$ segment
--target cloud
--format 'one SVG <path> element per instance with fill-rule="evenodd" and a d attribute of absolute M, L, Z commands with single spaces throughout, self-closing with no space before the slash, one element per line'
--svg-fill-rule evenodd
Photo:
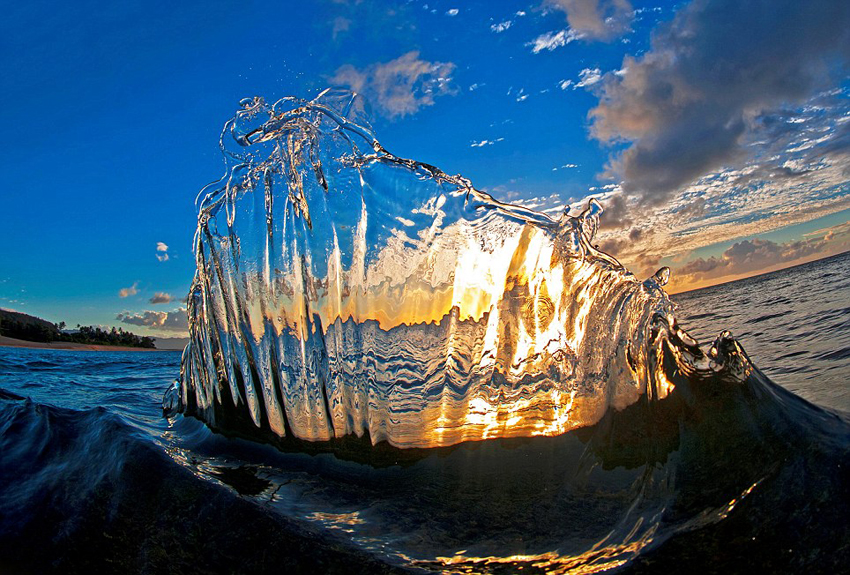
<path fill-rule="evenodd" d="M 188 322 L 185 307 L 180 309 L 168 312 L 152 311 L 145 311 L 138 313 L 124 312 L 117 314 L 116 319 L 126 324 L 171 331 L 184 331 L 188 330 Z"/>
<path fill-rule="evenodd" d="M 332 37 L 335 41 L 337 39 L 338 35 L 349 30 L 351 25 L 351 20 L 347 18 L 341 16 L 337 16 L 332 23 Z"/>
<path fill-rule="evenodd" d="M 503 22 L 491 25 L 490 27 L 491 31 L 496 32 L 494 33 L 499 33 L 503 32 L 507 30 L 513 25 L 513 21 L 508 20 Z"/>
<path fill-rule="evenodd" d="M 588 87 L 596 84 L 602 80 L 601 70 L 598 68 L 585 68 L 579 72 L 579 82 L 574 84 L 573 89 Z"/>
<path fill-rule="evenodd" d="M 138 287 L 138 282 L 134 282 L 134 283 L 131 287 L 123 288 L 119 290 L 119 297 L 124 298 L 136 295 L 138 292 L 137 285 Z"/>
<path fill-rule="evenodd" d="M 411 51 L 393 60 L 383 63 L 376 63 L 359 70 L 350 64 L 342 65 L 330 79 L 332 84 L 348 87 L 354 91 L 362 94 L 390 119 L 416 113 L 422 108 L 433 105 L 435 97 L 455 94 L 451 76 L 455 69 L 455 64 L 450 62 L 431 62 L 420 59 L 418 51 Z"/>
<path fill-rule="evenodd" d="M 494 140 L 490 140 L 486 139 L 476 142 L 471 143 L 470 147 L 476 148 L 480 148 L 486 146 L 490 146 L 505 139 L 501 137 Z"/>
<path fill-rule="evenodd" d="M 156 256 L 159 261 L 163 262 L 169 260 L 169 256 L 167 252 L 169 248 L 165 243 L 161 242 L 157 242 L 156 250 L 157 252 Z"/>
<path fill-rule="evenodd" d="M 739 164 L 752 155 L 746 144 L 759 119 L 789 106 L 797 106 L 846 77 L 850 55 L 850 4 L 831 0 L 756 2 L 694 0 L 654 34 L 651 50 L 638 58 L 626 56 L 618 74 L 607 74 L 599 86 L 600 103 L 590 112 L 592 136 L 605 143 L 625 142 L 631 145 L 610 159 L 608 174 L 623 181 L 623 189 L 653 203 L 664 202 L 670 195 L 714 170 Z"/>
<path fill-rule="evenodd" d="M 769 269 L 815 257 L 820 257 L 840 251 L 832 249 L 837 234 L 827 234 L 822 238 L 813 238 L 780 243 L 762 239 L 749 239 L 735 243 L 720 255 L 707 258 L 698 258 L 689 262 L 675 270 L 680 283 L 686 283 L 729 276 L 751 275 Z"/>
<path fill-rule="evenodd" d="M 583 37 L 583 35 L 571 29 L 564 29 L 556 32 L 554 31 L 546 32 L 525 45 L 532 47 L 532 52 L 537 54 L 544 50 L 553 51 Z"/>
<path fill-rule="evenodd" d="M 459 9 L 455 8 L 451 8 L 453 9 L 449 9 L 446 13 L 446 15 L 451 17 L 455 16 L 459 13 Z"/>
<path fill-rule="evenodd" d="M 165 304 L 169 303 L 173 301 L 173 297 L 169 294 L 164 292 L 156 292 L 152 298 L 148 301 L 152 304 Z"/>
<path fill-rule="evenodd" d="M 634 14 L 629 0 L 547 0 L 546 6 L 566 13 L 568 22 L 571 28 L 583 38 L 595 40 L 608 41 L 630 31 L 630 25 Z"/>
<path fill-rule="evenodd" d="M 664 203 L 648 204 L 641 197 L 626 194 L 621 186 L 612 184 L 588 189 L 605 207 L 600 223 L 599 244 L 617 245 L 614 255 L 630 269 L 645 275 L 655 271 L 644 269 L 646 257 L 664 258 L 666 262 L 683 262 L 695 249 L 737 239 L 750 238 L 777 229 L 810 221 L 850 207 L 847 183 L 850 164 L 850 142 L 845 127 L 850 126 L 850 90 L 830 90 L 807 100 L 800 108 L 765 114 L 759 117 L 742 145 L 753 157 L 742 166 L 714 171 L 672 195 Z M 634 226 L 644 230 L 639 242 L 624 241 Z M 675 273 L 671 284 L 681 284 Z M 709 279 L 700 281 L 705 285 L 717 282 Z M 696 287 L 691 280 L 689 288 Z"/>

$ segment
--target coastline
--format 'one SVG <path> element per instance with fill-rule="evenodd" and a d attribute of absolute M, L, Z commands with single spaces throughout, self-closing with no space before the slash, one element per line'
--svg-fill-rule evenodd
<path fill-rule="evenodd" d="M 146 348 L 115 346 L 92 344 L 83 344 L 72 342 L 35 342 L 17 339 L 4 336 L 0 336 L 0 347 L 9 347 L 80 351 L 116 351 L 139 352 L 155 352 L 164 350 Z"/>

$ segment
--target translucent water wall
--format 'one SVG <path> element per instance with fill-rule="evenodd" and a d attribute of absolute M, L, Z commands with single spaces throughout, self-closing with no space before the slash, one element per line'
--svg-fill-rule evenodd
<path fill-rule="evenodd" d="M 382 147 L 370 130 L 359 98 L 347 92 L 326 92 L 312 102 L 287 97 L 270 106 L 259 98 L 244 100 L 235 117 L 226 124 L 220 141 L 227 165 L 226 177 L 203 190 L 195 244 L 197 270 L 189 299 L 191 341 L 184 353 L 180 383 L 166 403 L 215 427 L 271 440 L 325 442 L 352 435 L 402 448 L 443 446 L 496 437 L 551 436 L 596 423 L 609 408 L 623 409 L 645 395 L 652 400 L 663 398 L 673 385 L 660 367 L 665 339 L 697 345 L 674 325 L 671 305 L 661 287 L 667 280 L 666 268 L 643 283 L 592 244 L 601 207 L 592 201 L 580 216 L 562 215 L 559 219 L 496 200 L 459 176 L 450 176 L 430 165 L 396 157 Z"/>

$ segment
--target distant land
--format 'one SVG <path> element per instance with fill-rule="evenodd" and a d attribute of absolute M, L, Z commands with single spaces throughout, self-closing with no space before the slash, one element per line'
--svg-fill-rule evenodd
<path fill-rule="evenodd" d="M 62 341 L 46 342 L 39 342 L 23 340 L 0 335 L 0 347 L 11 347 L 62 350 L 105 351 L 153 352 L 164 351 L 157 348 L 149 348 L 122 346 L 91 344 L 86 344 Z"/>
<path fill-rule="evenodd" d="M 65 330 L 65 323 L 54 324 L 41 318 L 23 313 L 0 309 L 0 346 L 31 347 L 54 349 L 102 350 L 113 349 L 157 350 L 153 337 L 139 336 L 120 328 L 108 330 L 90 326 L 77 326 L 76 330 Z"/>

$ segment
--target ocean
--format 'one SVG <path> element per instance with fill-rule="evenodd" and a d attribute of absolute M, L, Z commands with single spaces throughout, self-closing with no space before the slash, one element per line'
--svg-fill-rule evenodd
<path fill-rule="evenodd" d="M 850 475 L 850 252 L 766 275 L 673 296 L 680 325 L 707 349 L 721 330 L 730 330 L 757 367 L 743 383 L 722 383 L 708 391 L 678 379 L 673 393 L 657 402 L 612 413 L 594 426 L 553 437 L 491 439 L 423 450 L 410 460 L 367 462 L 328 453 L 298 453 L 215 433 L 197 419 L 177 414 L 163 417 L 162 395 L 180 373 L 181 353 L 87 352 L 0 348 L 0 573 L 221 573 L 544 572 L 590 572 L 607 569 L 639 573 L 675 571 L 686 565 L 708 572 L 840 572 L 850 562 Z"/>

